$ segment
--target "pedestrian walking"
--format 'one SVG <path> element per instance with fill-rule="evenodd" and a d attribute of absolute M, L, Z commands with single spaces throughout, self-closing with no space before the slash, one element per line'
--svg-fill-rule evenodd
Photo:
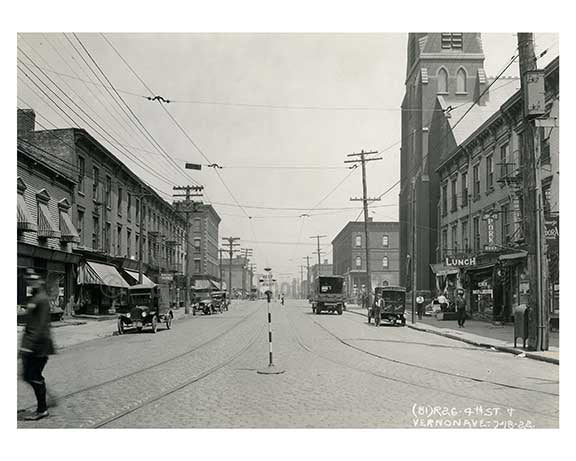
<path fill-rule="evenodd" d="M 22 375 L 24 381 L 31 385 L 34 391 L 37 402 L 37 407 L 35 412 L 24 417 L 25 420 L 38 420 L 49 415 L 46 398 L 47 392 L 45 381 L 42 373 L 50 355 L 54 353 L 54 346 L 52 340 L 50 328 L 50 306 L 44 280 L 32 269 L 28 269 L 26 273 L 25 278 L 32 290 L 32 297 L 28 305 L 27 320 L 20 349 L 20 354 L 22 361 Z"/>
<path fill-rule="evenodd" d="M 282 292 L 281 299 L 281 304 L 283 307 L 285 299 L 285 298 L 283 293 Z"/>
<path fill-rule="evenodd" d="M 459 289 L 457 295 L 455 302 L 458 315 L 458 325 L 460 328 L 464 328 L 464 324 L 466 319 L 466 304 L 465 300 L 463 296 L 464 292 L 463 290 Z"/>
<path fill-rule="evenodd" d="M 417 296 L 416 300 L 417 310 L 417 315 L 419 320 L 422 320 L 424 311 L 424 298 L 421 296 Z"/>

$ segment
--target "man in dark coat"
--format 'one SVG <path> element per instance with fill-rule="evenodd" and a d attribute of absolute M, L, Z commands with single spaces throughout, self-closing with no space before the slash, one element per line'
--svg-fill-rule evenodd
<path fill-rule="evenodd" d="M 458 315 L 458 326 L 463 329 L 466 318 L 466 303 L 463 297 L 464 293 L 462 289 L 458 289 L 457 296 L 455 302 Z"/>
<path fill-rule="evenodd" d="M 44 281 L 30 268 L 26 274 L 26 279 L 32 290 L 32 298 L 28 305 L 27 323 L 24 332 L 20 349 L 23 369 L 23 380 L 32 386 L 37 400 L 37 407 L 36 412 L 25 417 L 26 420 L 38 420 L 49 415 L 46 400 L 46 385 L 42 373 L 49 356 L 54 353 L 54 346 L 52 340 L 50 328 L 50 305 Z"/>

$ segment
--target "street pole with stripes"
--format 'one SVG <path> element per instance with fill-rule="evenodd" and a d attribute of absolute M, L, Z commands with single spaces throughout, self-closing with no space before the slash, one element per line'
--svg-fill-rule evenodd
<path fill-rule="evenodd" d="M 270 267 L 264 269 L 266 272 L 266 278 L 264 281 L 268 289 L 266 290 L 267 300 L 267 309 L 268 331 L 269 357 L 269 363 L 267 368 L 263 370 L 258 370 L 257 373 L 262 374 L 281 374 L 285 372 L 285 370 L 277 368 L 274 364 L 273 359 L 272 332 L 272 322 L 270 308 L 270 304 L 272 293 L 270 289 L 270 283 L 274 281 L 271 274 L 271 268 Z"/>

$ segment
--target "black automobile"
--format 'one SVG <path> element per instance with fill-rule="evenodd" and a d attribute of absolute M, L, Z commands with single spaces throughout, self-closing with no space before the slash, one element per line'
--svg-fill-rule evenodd
<path fill-rule="evenodd" d="M 197 312 L 201 312 L 205 315 L 210 315 L 216 312 L 216 308 L 215 308 L 213 300 L 209 294 L 206 294 L 196 299 L 195 303 L 193 305 L 193 315 L 196 315 Z"/>
<path fill-rule="evenodd" d="M 384 287 L 375 287 L 375 300 L 368 312 L 368 323 L 370 323 L 373 318 L 376 326 L 380 326 L 381 320 L 386 320 L 392 325 L 400 324 L 402 326 L 406 326 L 405 307 L 405 302 L 406 290 L 404 287 L 394 286 L 388 286 Z M 384 308 L 381 310 L 376 309 L 376 298 L 380 297 L 384 298 Z"/>
<path fill-rule="evenodd" d="M 228 303 L 226 291 L 219 290 L 211 292 L 211 298 L 216 311 L 217 310 L 220 312 L 224 311 L 228 311 L 228 307 L 229 303 Z"/>
<path fill-rule="evenodd" d="M 136 329 L 139 333 L 145 327 L 150 327 L 153 333 L 156 333 L 159 324 L 164 323 L 167 330 L 171 328 L 173 317 L 173 312 L 169 305 L 166 291 L 162 286 L 154 284 L 155 285 L 142 284 L 144 285 L 136 285 L 129 288 L 129 311 L 119 315 L 117 326 L 119 335 L 123 334 L 129 329 Z"/>

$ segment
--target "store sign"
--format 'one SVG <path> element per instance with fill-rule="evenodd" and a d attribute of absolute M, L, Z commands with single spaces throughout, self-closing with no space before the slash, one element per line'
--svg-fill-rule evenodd
<path fill-rule="evenodd" d="M 559 222 L 558 218 L 554 219 L 545 221 L 545 237 L 548 242 L 555 241 L 559 240 Z"/>
<path fill-rule="evenodd" d="M 495 242 L 495 222 L 498 218 L 498 216 L 495 212 L 491 212 L 486 214 L 481 218 L 487 222 L 487 243 L 484 247 L 484 251 L 497 251 L 498 248 Z"/>
<path fill-rule="evenodd" d="M 447 256 L 445 259 L 445 265 L 451 267 L 471 267 L 476 266 L 477 262 L 476 261 L 476 257 L 457 257 Z"/>
<path fill-rule="evenodd" d="M 160 281 L 164 283 L 168 283 L 173 281 L 173 275 L 169 273 L 161 273 L 160 276 Z"/>

